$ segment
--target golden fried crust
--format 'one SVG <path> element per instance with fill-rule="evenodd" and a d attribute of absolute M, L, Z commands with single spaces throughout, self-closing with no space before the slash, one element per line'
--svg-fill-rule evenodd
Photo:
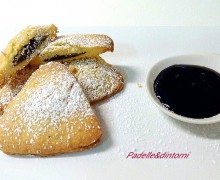
<path fill-rule="evenodd" d="M 70 63 L 65 63 L 65 65 L 69 67 L 69 71 L 71 71 L 75 76 L 77 80 L 81 86 L 86 96 L 90 103 L 98 102 L 104 99 L 108 98 L 122 90 L 124 86 L 124 81 L 123 77 L 117 69 L 111 65 L 106 63 L 101 57 L 97 56 L 93 58 L 87 58 L 79 59 L 75 60 Z M 0 114 L 2 114 L 7 105 L 17 94 L 22 88 L 25 83 L 30 76 L 36 69 L 36 68 L 28 66 L 23 69 L 17 72 L 16 76 L 12 78 L 10 82 L 6 84 L 3 88 L 0 89 Z"/>
<path fill-rule="evenodd" d="M 51 43 L 43 50 L 39 56 L 34 59 L 31 63 L 33 65 L 38 66 L 45 63 L 49 61 L 56 61 L 69 62 L 76 59 L 90 57 L 94 57 L 107 51 L 109 51 L 113 52 L 114 48 L 114 44 L 112 39 L 106 35 L 96 34 L 74 34 L 72 35 L 62 36 L 58 38 L 58 39 Z"/>
<path fill-rule="evenodd" d="M 116 68 L 109 64 L 104 61 L 101 57 L 97 56 L 93 58 L 86 58 L 75 60 L 70 63 L 66 63 L 69 67 L 70 70 L 73 69 L 73 73 L 77 79 L 77 80 L 81 86 L 89 101 L 91 103 L 97 102 L 112 96 L 122 90 L 124 86 L 124 81 L 123 77 L 120 72 Z"/>
<path fill-rule="evenodd" d="M 7 82 L 8 78 L 14 74 L 19 70 L 24 68 L 30 61 L 33 58 L 38 54 L 46 47 L 48 43 L 56 39 L 57 27 L 53 25 L 48 25 L 46 26 L 28 26 L 28 27 L 24 29 L 14 37 L 12 38 L 6 47 L 2 52 L 0 56 L 0 85 L 5 84 L 3 83 Z"/>
<path fill-rule="evenodd" d="M 80 86 L 72 74 L 68 70 L 66 66 L 59 63 L 49 63 L 42 66 L 34 72 L 20 92 L 17 95 L 8 105 L 3 115 L 0 119 L 0 143 L 2 151 L 8 154 L 34 154 L 42 156 L 46 156 L 69 152 L 80 151 L 89 148 L 98 142 L 102 134 L 98 119 L 91 108 Z"/>

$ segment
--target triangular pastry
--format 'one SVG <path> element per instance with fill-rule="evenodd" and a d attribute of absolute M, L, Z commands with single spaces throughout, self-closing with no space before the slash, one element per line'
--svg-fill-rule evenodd
<path fill-rule="evenodd" d="M 32 59 L 38 55 L 48 44 L 50 42 L 56 39 L 57 27 L 52 24 L 53 25 L 37 26 L 29 26 L 24 29 L 14 37 L 11 40 L 6 47 L 2 52 L 0 55 L 0 85 L 2 85 L 7 82 L 8 78 L 13 75 L 19 70 L 23 69 L 26 65 L 28 65 L 31 60 Z"/>
<path fill-rule="evenodd" d="M 26 84 L 13 100 L 9 103 L 4 113 L 0 119 L 0 146 L 2 151 L 8 154 L 34 154 L 42 156 L 47 156 L 56 154 L 83 150 L 93 146 L 99 141 L 102 133 L 98 119 L 91 108 L 89 103 L 80 86 L 73 75 L 70 72 L 66 66 L 59 63 L 51 63 L 53 62 L 43 65 L 31 75 Z"/>
<path fill-rule="evenodd" d="M 66 63 L 75 75 L 78 81 L 87 97 L 90 102 L 96 102 L 107 98 L 119 92 L 123 89 L 124 85 L 124 81 L 123 77 L 119 71 L 113 66 L 105 62 L 101 57 L 98 56 L 93 58 L 88 58 L 75 60 L 70 63 Z"/>
<path fill-rule="evenodd" d="M 107 51 L 111 51 L 111 53 L 114 49 L 114 44 L 112 39 L 106 35 L 98 34 L 74 34 L 72 35 L 68 35 L 59 37 L 58 39 L 51 43 L 41 52 L 39 56 L 34 59 L 31 63 L 33 65 L 38 66 L 47 62 L 52 61 L 71 61 L 75 59 L 83 58 L 88 57 L 94 57 L 98 55 Z"/>
<path fill-rule="evenodd" d="M 117 93 L 123 89 L 124 83 L 123 77 L 117 69 L 111 65 L 105 62 L 101 57 L 97 56 L 98 57 L 91 58 L 79 59 L 75 60 L 70 63 L 65 63 L 65 65 L 69 67 L 69 69 L 75 76 L 77 80 L 81 86 L 86 96 L 90 103 L 99 101 L 109 97 Z M 30 76 L 36 69 L 35 67 L 28 66 L 23 69 L 17 72 L 16 76 L 9 81 L 4 87 L 0 88 L 0 114 L 2 114 L 7 105 L 17 94 L 22 88 L 25 83 Z"/>

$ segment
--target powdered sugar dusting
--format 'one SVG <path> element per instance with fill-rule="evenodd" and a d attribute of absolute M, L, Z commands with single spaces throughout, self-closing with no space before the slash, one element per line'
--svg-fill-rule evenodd
<path fill-rule="evenodd" d="M 88 100 L 91 102 L 97 101 L 105 97 L 111 96 L 116 93 L 122 89 L 124 84 L 122 76 L 116 68 L 98 59 L 94 58 L 83 59 L 75 60 L 70 63 L 65 63 L 70 69 L 77 70 L 75 75 Z M 0 90 L 0 110 L 0 114 L 3 113 L 4 109 L 7 105 L 20 91 L 26 82 L 27 80 L 36 69 L 32 67 L 28 66 L 22 70 L 18 71 L 18 72 L 14 78 Z"/>
<path fill-rule="evenodd" d="M 57 60 L 62 60 L 65 56 L 68 60 L 67 56 L 72 57 L 80 56 L 80 55 L 84 57 L 92 57 L 106 51 L 113 51 L 114 47 L 114 46 L 113 42 L 111 38 L 105 35 L 95 34 L 74 34 L 72 35 L 62 36 L 53 42 L 52 42 L 42 51 L 40 55 L 40 59 L 44 61 L 48 61 L 54 58 Z"/>
<path fill-rule="evenodd" d="M 30 140 L 24 143 L 33 145 L 35 141 L 50 128 L 54 129 L 55 133 L 59 129 L 61 128 L 61 122 L 66 122 L 67 123 L 65 128 L 68 138 L 65 139 L 70 139 L 68 133 L 72 132 L 74 128 L 74 121 L 70 127 L 67 121 L 77 118 L 85 128 L 84 122 L 80 121 L 90 116 L 95 116 L 80 86 L 77 82 L 73 75 L 69 72 L 65 66 L 59 63 L 49 63 L 43 66 L 42 66 L 36 71 L 32 75 L 24 87 L 18 95 L 14 98 L 12 107 L 9 103 L 10 108 L 6 108 L 5 112 L 2 117 L 4 117 L 6 121 L 6 124 L 16 120 L 20 121 L 20 123 L 16 123 L 13 125 L 14 133 L 16 133 L 18 137 L 24 132 L 25 132 L 27 136 L 30 136 Z M 10 135 L 11 131 L 7 130 L 7 125 L 2 124 L 1 126 L 4 130 L 6 136 Z M 14 138 L 18 141 L 22 139 Z M 95 127 L 86 127 L 87 129 Z M 56 133 L 53 135 L 56 136 Z"/>
<path fill-rule="evenodd" d="M 89 48 L 90 47 L 106 47 L 110 49 L 112 48 L 112 46 L 113 42 L 111 38 L 105 35 L 93 34 L 75 34 L 71 35 L 63 36 L 54 41 L 55 42 L 50 43 L 48 47 L 46 48 L 50 48 L 50 46 L 55 48 L 58 45 L 76 46 Z"/>
<path fill-rule="evenodd" d="M 29 94 L 29 98 L 23 103 L 20 106 L 21 110 L 23 108 L 24 112 L 26 112 L 24 118 L 23 116 L 24 121 L 33 121 L 35 122 L 42 119 L 51 119 L 51 123 L 55 123 L 61 119 L 61 120 L 65 121 L 70 116 L 78 111 L 83 111 L 85 116 L 87 115 L 91 115 L 92 111 L 88 104 L 86 99 L 81 88 L 74 77 L 67 71 L 63 72 L 52 71 L 51 75 L 47 81 L 44 81 L 43 75 L 39 80 L 41 84 L 40 88 L 35 89 L 31 89 L 25 90 L 25 94 Z M 50 63 L 46 65 L 48 66 L 52 65 L 54 63 Z M 42 71 L 41 67 L 38 71 Z M 64 68 L 61 65 L 60 68 Z M 28 80 L 27 84 L 30 82 Z"/>
<path fill-rule="evenodd" d="M 90 102 L 96 101 L 105 97 L 112 95 L 116 93 L 122 89 L 124 84 L 122 75 L 121 75 L 117 69 L 110 65 L 104 62 L 100 62 L 98 59 L 92 58 L 86 58 L 88 59 L 75 60 L 68 64 L 71 69 L 72 65 L 76 70 L 76 71 L 75 75 L 79 83 L 83 89 L 86 95 Z"/>

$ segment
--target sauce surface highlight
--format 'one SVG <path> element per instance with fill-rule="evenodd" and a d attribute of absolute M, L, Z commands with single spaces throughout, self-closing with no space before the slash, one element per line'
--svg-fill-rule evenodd
<path fill-rule="evenodd" d="M 161 71 L 157 77 L 154 82 L 154 90 L 157 97 L 164 106 L 175 113 L 186 117 L 195 118 L 208 118 L 216 115 L 220 113 L 220 74 L 213 70 L 205 67 L 193 65 L 173 65 Z"/>

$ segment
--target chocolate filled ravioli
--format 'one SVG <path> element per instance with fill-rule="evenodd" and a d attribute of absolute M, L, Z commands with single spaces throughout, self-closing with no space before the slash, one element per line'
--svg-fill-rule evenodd
<path fill-rule="evenodd" d="M 42 156 L 56 155 L 57 154 L 85 150 L 96 145 L 99 142 L 102 132 L 99 121 L 92 109 L 84 93 L 76 79 L 68 69 L 66 66 L 56 62 L 51 62 L 41 66 L 32 74 L 25 85 L 15 98 L 12 99 L 0 119 L 0 148 L 4 153 L 11 154 L 30 154 Z"/>
<path fill-rule="evenodd" d="M 48 45 L 48 43 L 56 39 L 57 27 L 52 24 L 53 25 L 35 26 L 29 26 L 24 29 L 14 37 L 11 40 L 6 47 L 2 52 L 0 56 L 0 84 L 3 85 L 6 81 L 7 83 L 8 78 L 14 75 L 17 71 L 22 69 L 35 57 Z"/>

